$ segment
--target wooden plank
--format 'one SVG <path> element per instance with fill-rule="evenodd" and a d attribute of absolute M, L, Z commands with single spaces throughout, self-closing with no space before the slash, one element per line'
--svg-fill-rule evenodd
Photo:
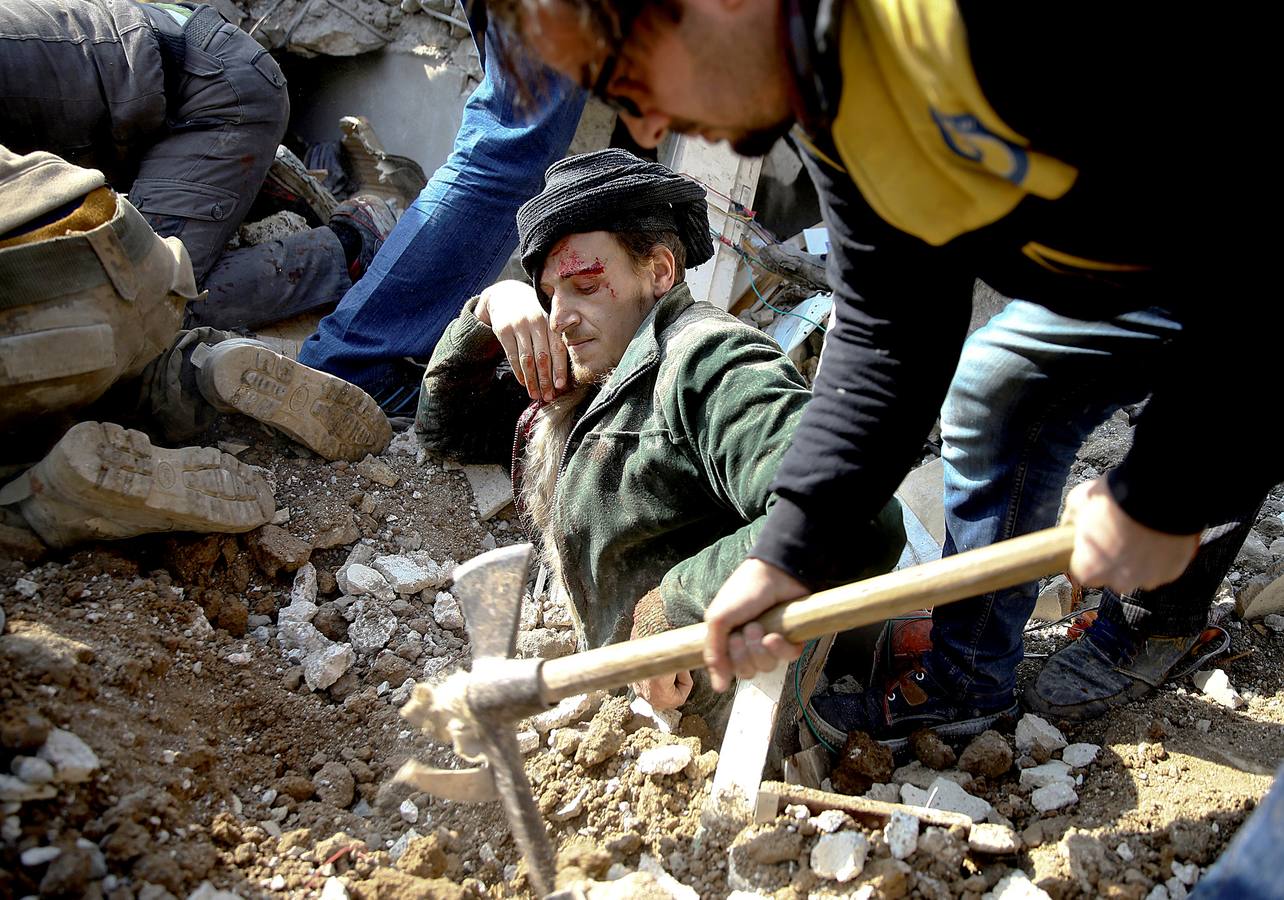
<path fill-rule="evenodd" d="M 749 805 L 758 797 L 763 771 L 774 730 L 777 714 L 790 666 L 778 666 L 775 670 L 747 680 L 738 680 L 730 716 L 719 756 L 719 763 L 714 775 L 712 794 L 715 800 L 728 794 Z"/>
<path fill-rule="evenodd" d="M 917 818 L 926 825 L 935 825 L 947 828 L 957 824 L 970 828 L 974 821 L 968 816 L 955 812 L 839 794 L 781 782 L 762 782 L 755 810 L 779 809 L 780 805 L 803 804 L 814 814 L 830 809 L 839 809 L 857 819 L 876 824 L 885 823 L 894 812 L 905 812 Z"/>

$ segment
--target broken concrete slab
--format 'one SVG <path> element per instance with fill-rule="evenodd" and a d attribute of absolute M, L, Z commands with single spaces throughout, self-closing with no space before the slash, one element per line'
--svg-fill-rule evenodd
<path fill-rule="evenodd" d="M 1236 609 L 1240 618 L 1246 621 L 1263 618 L 1267 615 L 1284 613 L 1284 564 L 1278 564 L 1262 576 L 1258 576 L 1240 588 L 1236 598 Z"/>
<path fill-rule="evenodd" d="M 486 521 L 496 516 L 513 502 L 511 478 L 500 465 L 465 465 L 463 470 L 474 496 L 478 509 L 479 520 Z"/>

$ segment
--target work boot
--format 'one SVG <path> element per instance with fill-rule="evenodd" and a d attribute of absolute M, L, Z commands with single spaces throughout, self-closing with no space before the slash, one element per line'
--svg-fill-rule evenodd
<path fill-rule="evenodd" d="M 0 491 L 0 505 L 16 504 L 30 527 L 51 547 L 66 547 L 86 540 L 127 538 L 146 533 L 170 531 L 245 532 L 267 523 L 276 512 L 272 489 L 253 468 L 213 448 L 190 447 L 170 450 L 154 447 L 143 433 L 109 423 L 83 422 L 70 429 L 42 461 Z"/>
<path fill-rule="evenodd" d="M 1186 635 L 1144 635 L 1110 617 L 1099 615 L 1081 637 L 1052 655 L 1045 663 L 1035 681 L 1028 686 L 1022 698 L 1024 708 L 1050 719 L 1085 721 L 1098 717 L 1108 710 L 1147 696 L 1166 681 L 1188 674 L 1229 646 L 1229 635 L 1217 626 Z"/>
<path fill-rule="evenodd" d="M 362 277 L 369 267 L 374 257 L 396 224 L 397 216 L 385 199 L 374 196 L 358 194 L 339 204 L 328 223 L 338 238 L 348 262 L 348 274 L 354 283 Z"/>
<path fill-rule="evenodd" d="M 238 412 L 278 429 L 327 460 L 357 460 L 382 451 L 392 438 L 391 426 L 375 401 L 359 388 L 339 378 L 308 367 L 250 339 L 233 339 L 210 345 L 202 344 L 192 353 L 191 362 L 197 369 L 197 385 L 204 399 L 223 412 Z"/>
<path fill-rule="evenodd" d="M 993 727 L 1004 717 L 1016 718 L 1019 708 L 1014 701 L 987 704 L 981 707 L 975 699 L 955 697 L 924 668 L 915 666 L 892 678 L 884 690 L 855 693 L 830 692 L 814 695 L 809 705 L 809 717 L 819 733 L 831 745 L 842 748 L 850 732 L 863 731 L 896 753 L 904 750 L 912 733 L 924 728 L 932 730 L 946 740 L 956 740 L 973 736 Z"/>

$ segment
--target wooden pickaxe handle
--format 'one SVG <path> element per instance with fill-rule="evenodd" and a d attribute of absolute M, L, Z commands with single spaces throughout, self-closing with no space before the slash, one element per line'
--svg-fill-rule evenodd
<path fill-rule="evenodd" d="M 1074 526 L 1066 524 L 810 595 L 773 608 L 758 620 L 767 632 L 779 633 L 798 644 L 827 634 L 889 619 L 927 606 L 938 606 L 1067 570 L 1073 544 Z M 709 628 L 704 622 L 658 634 L 545 661 L 540 669 L 541 695 L 548 704 L 590 690 L 613 689 L 653 677 L 703 667 L 702 653 Z"/>

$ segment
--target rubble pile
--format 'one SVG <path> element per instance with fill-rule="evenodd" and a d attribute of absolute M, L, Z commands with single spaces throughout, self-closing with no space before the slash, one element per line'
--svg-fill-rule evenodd
<path fill-rule="evenodd" d="M 468 664 L 470 648 L 451 579 L 456 562 L 523 537 L 490 496 L 475 498 L 468 474 L 426 457 L 409 435 L 399 435 L 380 457 L 328 464 L 249 423 L 223 423 L 222 448 L 263 469 L 278 497 L 277 521 L 245 536 L 158 535 L 33 560 L 22 543 L 4 546 L 0 568 L 0 879 L 17 896 L 139 898 L 529 897 L 523 864 L 497 805 L 448 803 L 392 782 L 391 776 L 410 756 L 436 766 L 458 766 L 452 751 L 409 727 L 398 713 L 414 682 Z M 836 896 L 1181 898 L 1196 883 L 1270 782 L 1272 761 L 1284 754 L 1280 636 L 1264 622 L 1237 618 L 1232 581 L 1218 609 L 1233 638 L 1233 661 L 1135 706 L 1074 730 L 1030 716 L 956 746 L 919 736 L 909 762 L 874 753 L 845 786 L 866 798 L 901 804 L 891 816 L 872 817 L 790 803 L 759 824 L 720 812 L 708 802 L 719 751 L 699 717 L 655 713 L 644 703 L 600 695 L 574 697 L 518 726 L 536 799 L 560 852 L 559 879 L 587 881 L 590 897 L 813 897 Z M 544 591 L 523 601 L 522 652 L 552 657 L 574 649 L 570 611 Z M 971 826 L 933 824 L 921 808 L 965 814 Z M 1274 557 L 1237 567 L 1236 581 L 1247 582 L 1274 565 Z M 1213 695 L 1223 681 L 1242 701 L 1237 708 Z M 1033 638 L 1030 647 L 1055 648 L 1063 636 Z M 1273 497 L 1264 514 L 1275 519 L 1284 505 Z"/>

